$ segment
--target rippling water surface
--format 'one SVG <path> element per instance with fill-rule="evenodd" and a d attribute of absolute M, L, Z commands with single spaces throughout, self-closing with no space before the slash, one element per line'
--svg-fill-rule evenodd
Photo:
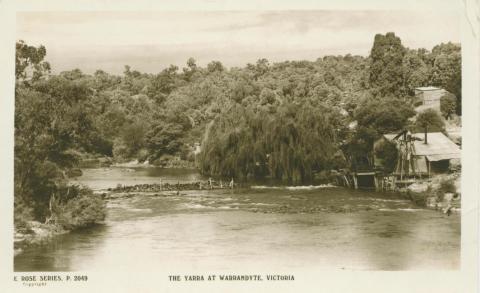
<path fill-rule="evenodd" d="M 15 271 L 69 271 L 124 270 L 149 271 L 158 268 L 190 267 L 194 269 L 221 270 L 273 268 L 277 270 L 299 268 L 372 270 L 445 270 L 460 269 L 460 218 L 457 213 L 449 217 L 439 212 L 423 209 L 397 195 L 365 191 L 358 191 L 328 186 L 312 186 L 299 188 L 257 186 L 249 189 L 201 191 L 185 191 L 178 194 L 171 192 L 153 194 L 140 193 L 131 197 L 108 200 L 108 213 L 105 225 L 74 232 L 60 237 L 48 245 L 29 249 L 15 258 Z M 201 179 L 194 171 L 146 169 L 87 169 L 78 181 L 97 189 L 133 184 L 162 182 L 187 182 Z"/>

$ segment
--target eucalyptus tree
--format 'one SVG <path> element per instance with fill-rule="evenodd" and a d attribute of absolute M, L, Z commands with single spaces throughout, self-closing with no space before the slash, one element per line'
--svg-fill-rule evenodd
<path fill-rule="evenodd" d="M 393 32 L 389 32 L 384 35 L 380 34 L 375 35 L 374 42 L 370 55 L 370 74 L 369 79 L 370 85 L 381 97 L 389 94 L 399 94 L 404 93 L 403 80 L 403 73 L 402 66 L 403 60 L 406 50 L 402 44 L 400 38 L 396 36 Z"/>

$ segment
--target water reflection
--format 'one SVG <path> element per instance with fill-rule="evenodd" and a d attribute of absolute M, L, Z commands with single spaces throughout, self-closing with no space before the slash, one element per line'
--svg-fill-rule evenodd
<path fill-rule="evenodd" d="M 46 245 L 35 246 L 25 250 L 20 256 L 15 258 L 15 271 L 70 271 L 75 264 L 71 262 L 74 258 L 79 256 L 88 258 L 92 256 L 92 252 L 91 248 L 101 244 L 106 238 L 105 236 L 108 230 L 108 226 L 104 225 L 98 225 L 93 227 L 79 230 L 57 237 Z"/>
<path fill-rule="evenodd" d="M 105 225 L 65 235 L 48 245 L 30 249 L 15 258 L 15 271 L 135 270 L 139 271 L 170 267 L 201 268 L 205 270 L 237 270 L 253 268 L 274 267 L 278 269 L 307 268 L 373 270 L 398 270 L 427 269 L 442 270 L 459 269 L 460 251 L 460 217 L 456 215 L 448 217 L 440 213 L 419 208 L 409 201 L 395 195 L 335 188 L 323 188 L 311 190 L 268 189 L 257 189 L 185 191 L 179 195 L 157 196 L 150 194 L 138 194 L 132 197 L 108 201 L 108 213 Z M 120 173 L 135 177 L 161 176 L 183 180 L 195 175 L 174 174 L 150 170 Z M 96 171 L 85 174 L 84 182 L 100 185 L 115 182 L 111 177 L 92 179 Z M 116 179 L 119 173 L 108 171 Z"/>

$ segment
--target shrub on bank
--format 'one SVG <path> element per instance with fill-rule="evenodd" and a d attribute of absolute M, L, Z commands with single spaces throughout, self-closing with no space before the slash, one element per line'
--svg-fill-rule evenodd
<path fill-rule="evenodd" d="M 100 195 L 95 195 L 91 190 L 74 186 L 68 186 L 67 191 L 62 192 L 59 199 L 57 199 L 53 211 L 55 223 L 61 226 L 65 229 L 70 230 L 91 226 L 99 222 L 101 222 L 105 219 L 106 209 L 105 204 Z"/>
<path fill-rule="evenodd" d="M 170 164 L 171 164 L 171 162 L 175 160 L 175 157 L 171 155 L 164 155 L 152 161 L 152 163 L 154 166 L 163 167 L 165 168 L 166 167 Z"/>
<path fill-rule="evenodd" d="M 66 204 L 60 208 L 61 212 L 57 214 L 57 223 L 67 230 L 71 230 L 91 226 L 104 220 L 105 216 L 105 205 L 100 196 L 95 195 L 86 195 L 75 198 L 71 200 Z"/>
<path fill-rule="evenodd" d="M 184 160 L 177 156 L 169 155 L 164 155 L 159 158 L 152 161 L 151 160 L 151 164 L 158 167 L 167 168 L 176 168 L 187 169 L 191 169 L 195 168 L 195 164 L 194 160 Z"/>
<path fill-rule="evenodd" d="M 437 190 L 437 197 L 439 201 L 443 201 L 444 197 L 446 193 L 451 193 L 455 194 L 456 192 L 456 187 L 453 178 L 445 178 L 440 181 L 439 186 Z"/>
<path fill-rule="evenodd" d="M 443 193 L 455 193 L 456 191 L 456 187 L 453 178 L 449 178 L 444 180 L 443 180 L 440 182 L 439 191 Z"/>

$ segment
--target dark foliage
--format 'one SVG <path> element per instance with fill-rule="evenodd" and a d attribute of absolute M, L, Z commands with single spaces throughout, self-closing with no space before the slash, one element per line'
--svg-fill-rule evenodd
<path fill-rule="evenodd" d="M 370 56 L 325 56 L 314 61 L 289 61 L 274 63 L 261 59 L 242 68 L 226 68 L 220 61 L 212 61 L 205 67 L 198 66 L 193 58 L 188 59 L 182 70 L 172 65 L 154 74 L 142 73 L 126 65 L 123 75 L 116 76 L 98 69 L 92 76 L 76 69 L 51 76 L 49 64 L 44 61 L 47 51 L 44 46 L 32 47 L 19 40 L 16 47 L 15 132 L 15 212 L 25 219 L 46 220 L 50 215 L 49 201 L 65 180 L 65 172 L 77 165 L 81 155 L 98 156 L 112 156 L 115 161 L 135 160 L 157 162 L 166 166 L 169 160 L 194 159 L 205 174 L 233 177 L 271 177 L 294 182 L 307 182 L 317 173 L 348 164 L 355 169 L 371 165 L 374 141 L 382 134 L 408 128 L 414 101 L 412 96 L 415 87 L 429 85 L 441 86 L 456 96 L 456 104 L 453 108 L 452 97 L 442 99 L 442 109 L 445 115 L 461 112 L 461 57 L 459 44 L 439 44 L 430 52 L 424 49 L 412 50 L 404 47 L 396 34 L 376 35 Z M 430 131 L 436 127 L 430 122 L 416 125 Z M 201 144 L 202 153 L 192 155 L 196 144 Z M 79 199 L 71 205 L 81 207 L 86 199 Z"/>

